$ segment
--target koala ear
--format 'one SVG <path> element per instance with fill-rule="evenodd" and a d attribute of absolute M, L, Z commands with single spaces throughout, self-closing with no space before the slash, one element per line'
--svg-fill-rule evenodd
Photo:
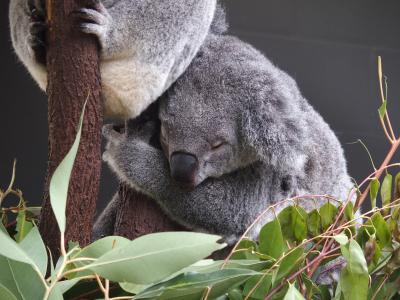
<path fill-rule="evenodd" d="M 301 171 L 305 163 L 306 159 L 303 148 L 305 132 L 305 125 L 301 120 L 305 118 L 300 115 L 300 108 L 295 109 L 288 107 L 279 102 L 267 101 L 251 101 L 251 105 L 247 110 L 243 111 L 242 123 L 243 137 L 246 146 L 254 151 L 259 158 L 261 160 L 272 166 L 275 170 L 279 170 L 291 174 L 297 170 Z"/>

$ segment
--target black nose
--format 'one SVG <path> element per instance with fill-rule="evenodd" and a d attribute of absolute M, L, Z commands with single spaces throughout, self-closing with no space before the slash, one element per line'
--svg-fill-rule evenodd
<path fill-rule="evenodd" d="M 180 183 L 190 186 L 194 186 L 196 173 L 198 169 L 198 161 L 195 155 L 182 152 L 176 152 L 172 154 L 170 162 L 171 175 L 173 179 Z"/>

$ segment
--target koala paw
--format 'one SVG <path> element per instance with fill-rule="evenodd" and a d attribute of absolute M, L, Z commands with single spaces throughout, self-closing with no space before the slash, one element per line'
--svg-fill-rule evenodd
<path fill-rule="evenodd" d="M 98 1 L 91 1 L 92 3 L 86 7 L 79 10 L 73 13 L 77 19 L 79 29 L 83 32 L 87 34 L 91 34 L 95 35 L 98 39 L 102 48 L 104 48 L 106 44 L 107 40 L 107 36 L 109 33 L 111 22 L 111 17 L 106 8 Z"/>
<path fill-rule="evenodd" d="M 104 125 L 102 131 L 103 136 L 106 138 L 107 142 L 105 149 L 105 151 L 103 154 L 103 161 L 110 163 L 112 162 L 116 152 L 117 152 L 120 147 L 121 143 L 126 139 L 126 135 L 125 134 L 120 132 L 120 128 L 119 127 L 112 124 L 107 124 L 109 125 Z"/>
<path fill-rule="evenodd" d="M 29 0 L 28 4 L 30 15 L 30 24 L 29 31 L 30 35 L 29 39 L 29 43 L 34 53 L 35 59 L 39 64 L 46 65 L 46 47 L 47 43 L 46 38 L 48 27 L 46 20 L 45 6 L 44 1 L 37 1 Z"/>

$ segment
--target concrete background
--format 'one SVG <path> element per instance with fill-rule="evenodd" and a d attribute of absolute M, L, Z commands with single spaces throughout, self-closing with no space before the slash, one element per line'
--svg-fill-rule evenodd
<path fill-rule="evenodd" d="M 400 1 L 396 0 L 254 0 L 250 1 L 226 0 L 226 6 L 231 26 L 230 32 L 249 42 L 266 54 L 271 60 L 294 77 L 306 98 L 316 108 L 335 131 L 344 147 L 351 175 L 359 181 L 370 173 L 372 168 L 367 154 L 361 145 L 352 143 L 359 139 L 363 140 L 369 148 L 376 163 L 380 163 L 389 147 L 380 127 L 377 110 L 380 104 L 376 67 L 378 54 L 383 57 L 385 73 L 388 77 L 389 89 L 389 109 L 396 131 L 400 120 Z M 18 159 L 16 186 L 24 191 L 25 198 L 32 204 L 38 205 L 41 201 L 47 154 L 47 116 L 46 97 L 35 84 L 13 53 L 8 32 L 8 1 L 0 1 L 0 76 L 1 82 L 0 135 L 0 187 L 5 188 L 8 183 L 14 158 Z M 99 208 L 103 207 L 114 193 L 117 183 L 105 166 L 103 173 Z"/>

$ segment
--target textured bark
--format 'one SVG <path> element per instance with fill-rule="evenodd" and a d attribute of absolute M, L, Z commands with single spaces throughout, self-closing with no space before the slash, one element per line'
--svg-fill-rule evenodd
<path fill-rule="evenodd" d="M 154 201 L 150 199 L 146 196 L 134 190 L 128 186 L 121 184 L 119 192 L 120 205 L 116 216 L 115 229 L 114 235 L 124 236 L 129 239 L 134 239 L 143 235 L 156 232 L 175 231 L 183 231 L 185 228 L 176 223 L 169 218 Z"/>
<path fill-rule="evenodd" d="M 101 166 L 101 130 L 103 119 L 103 107 L 101 99 L 101 93 L 98 50 L 98 46 L 95 37 L 83 34 L 78 31 L 71 13 L 84 5 L 84 1 L 64 0 L 47 0 L 47 9 L 49 26 L 47 55 L 48 85 L 47 91 L 49 96 L 48 109 L 49 139 L 49 154 L 48 169 L 43 207 L 40 222 L 40 230 L 45 240 L 46 245 L 50 247 L 52 253 L 58 256 L 60 243 L 59 230 L 50 206 L 48 190 L 50 178 L 56 168 L 67 153 L 75 139 L 77 126 L 84 102 L 88 98 L 83 127 L 81 142 L 72 174 L 69 190 L 66 213 L 67 218 L 66 241 L 77 241 L 82 247 L 90 243 L 92 227 L 99 187 Z"/>

